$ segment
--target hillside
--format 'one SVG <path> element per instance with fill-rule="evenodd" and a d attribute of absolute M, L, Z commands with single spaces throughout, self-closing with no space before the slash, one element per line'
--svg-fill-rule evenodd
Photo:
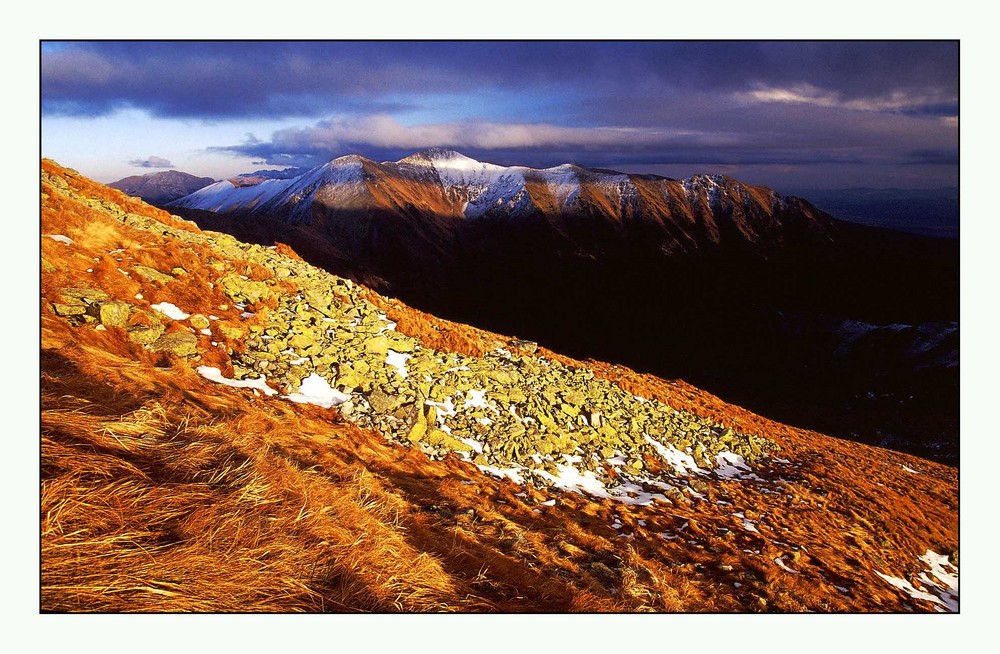
<path fill-rule="evenodd" d="M 865 227 L 833 219 L 806 201 L 719 175 L 697 175 L 681 180 L 564 165 L 543 169 L 483 163 L 447 149 L 433 148 L 393 162 L 378 162 L 356 155 L 340 157 L 289 179 L 223 180 L 176 201 L 169 207 L 202 226 L 265 245 L 285 242 L 309 262 L 438 316 L 504 333 L 514 333 L 576 357 L 610 361 L 663 377 L 682 377 L 725 398 L 786 422 L 958 465 L 958 243 Z"/>
<path fill-rule="evenodd" d="M 678 379 L 665 379 L 594 360 L 574 360 L 526 340 L 443 320 L 308 264 L 286 245 L 263 247 L 202 228 L 43 160 L 41 244 L 41 608 L 45 611 L 296 612 L 300 611 L 513 612 L 930 612 L 957 609 L 958 471 L 931 461 L 782 425 L 729 404 Z"/>

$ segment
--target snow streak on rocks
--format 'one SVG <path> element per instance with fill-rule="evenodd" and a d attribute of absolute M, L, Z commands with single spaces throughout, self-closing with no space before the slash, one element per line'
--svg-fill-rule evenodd
<path fill-rule="evenodd" d="M 881 573 L 876 571 L 877 575 L 891 585 L 907 593 L 911 598 L 923 600 L 933 603 L 939 612 L 958 612 L 959 608 L 958 597 L 958 568 L 950 562 L 946 556 L 928 550 L 919 559 L 928 569 L 919 573 L 914 580 L 920 587 L 905 579 Z"/>

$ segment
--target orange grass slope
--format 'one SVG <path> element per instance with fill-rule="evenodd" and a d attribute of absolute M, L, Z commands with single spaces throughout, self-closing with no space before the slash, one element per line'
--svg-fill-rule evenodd
<path fill-rule="evenodd" d="M 335 411 L 211 383 L 194 372 L 198 364 L 233 370 L 223 349 L 212 345 L 213 338 L 239 348 L 241 314 L 212 283 L 222 269 L 260 280 L 269 272 L 176 236 L 199 228 L 43 160 L 41 252 L 41 609 L 45 611 L 248 612 L 355 611 L 458 612 L 702 612 L 928 612 L 941 609 L 927 582 L 926 551 L 958 557 L 957 471 L 931 462 L 773 423 L 679 381 L 663 380 L 597 361 L 577 362 L 544 350 L 544 355 L 574 366 L 586 366 L 624 389 L 772 439 L 782 448 L 770 465 L 759 470 L 763 485 L 714 478 L 692 494 L 643 507 L 497 480 L 452 455 L 438 461 L 349 423 Z M 510 339 L 425 314 L 368 292 L 401 331 L 436 349 L 478 355 Z M 147 307 L 163 301 L 217 317 L 222 328 L 214 337 L 196 333 L 195 356 L 152 350 L 128 335 L 156 317 Z M 94 288 L 137 309 L 124 324 L 100 328 L 76 315 L 66 289 Z M 169 283 L 143 277 L 143 266 L 176 273 Z M 164 333 L 193 333 L 180 321 L 172 321 Z"/>

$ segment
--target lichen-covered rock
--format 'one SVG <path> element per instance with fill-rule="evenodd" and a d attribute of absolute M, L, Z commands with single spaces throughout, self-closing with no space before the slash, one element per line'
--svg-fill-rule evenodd
<path fill-rule="evenodd" d="M 189 332 L 177 332 L 163 335 L 150 345 L 149 348 L 154 351 L 165 351 L 170 352 L 179 356 L 190 356 L 197 353 L 197 337 L 193 334 Z"/>
<path fill-rule="evenodd" d="M 81 304 L 69 304 L 53 303 L 53 309 L 57 315 L 66 317 L 83 315 L 87 310 L 85 305 Z"/>
<path fill-rule="evenodd" d="M 113 301 L 111 302 L 104 302 L 99 305 L 98 314 L 98 318 L 101 324 L 105 327 L 111 327 L 124 328 L 127 326 L 129 317 L 131 313 L 131 306 L 125 302 L 119 301 Z"/>
<path fill-rule="evenodd" d="M 59 290 L 66 304 L 88 304 L 101 301 L 108 300 L 109 298 L 108 294 L 102 290 L 80 287 L 67 287 Z"/>
<path fill-rule="evenodd" d="M 241 303 L 248 303 L 253 304 L 272 297 L 273 293 L 265 282 L 254 281 L 247 279 L 243 279 L 236 275 L 230 274 L 219 279 L 218 283 L 224 293 L 235 301 Z"/>
<path fill-rule="evenodd" d="M 174 277 L 168 274 L 163 273 L 153 268 L 141 265 L 137 265 L 132 269 L 140 276 L 151 281 L 159 282 L 165 284 L 174 281 Z"/>
<path fill-rule="evenodd" d="M 128 338 L 132 341 L 144 345 L 150 345 L 157 341 L 166 329 L 162 324 L 155 324 L 150 326 L 144 325 L 139 325 L 133 326 L 128 329 Z"/>

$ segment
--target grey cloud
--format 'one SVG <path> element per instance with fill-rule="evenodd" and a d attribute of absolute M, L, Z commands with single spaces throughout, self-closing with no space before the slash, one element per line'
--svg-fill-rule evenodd
<path fill-rule="evenodd" d="M 133 159 L 128 162 L 131 166 L 146 168 L 170 168 L 174 166 L 169 160 L 158 156 L 150 156 L 145 159 Z"/>

